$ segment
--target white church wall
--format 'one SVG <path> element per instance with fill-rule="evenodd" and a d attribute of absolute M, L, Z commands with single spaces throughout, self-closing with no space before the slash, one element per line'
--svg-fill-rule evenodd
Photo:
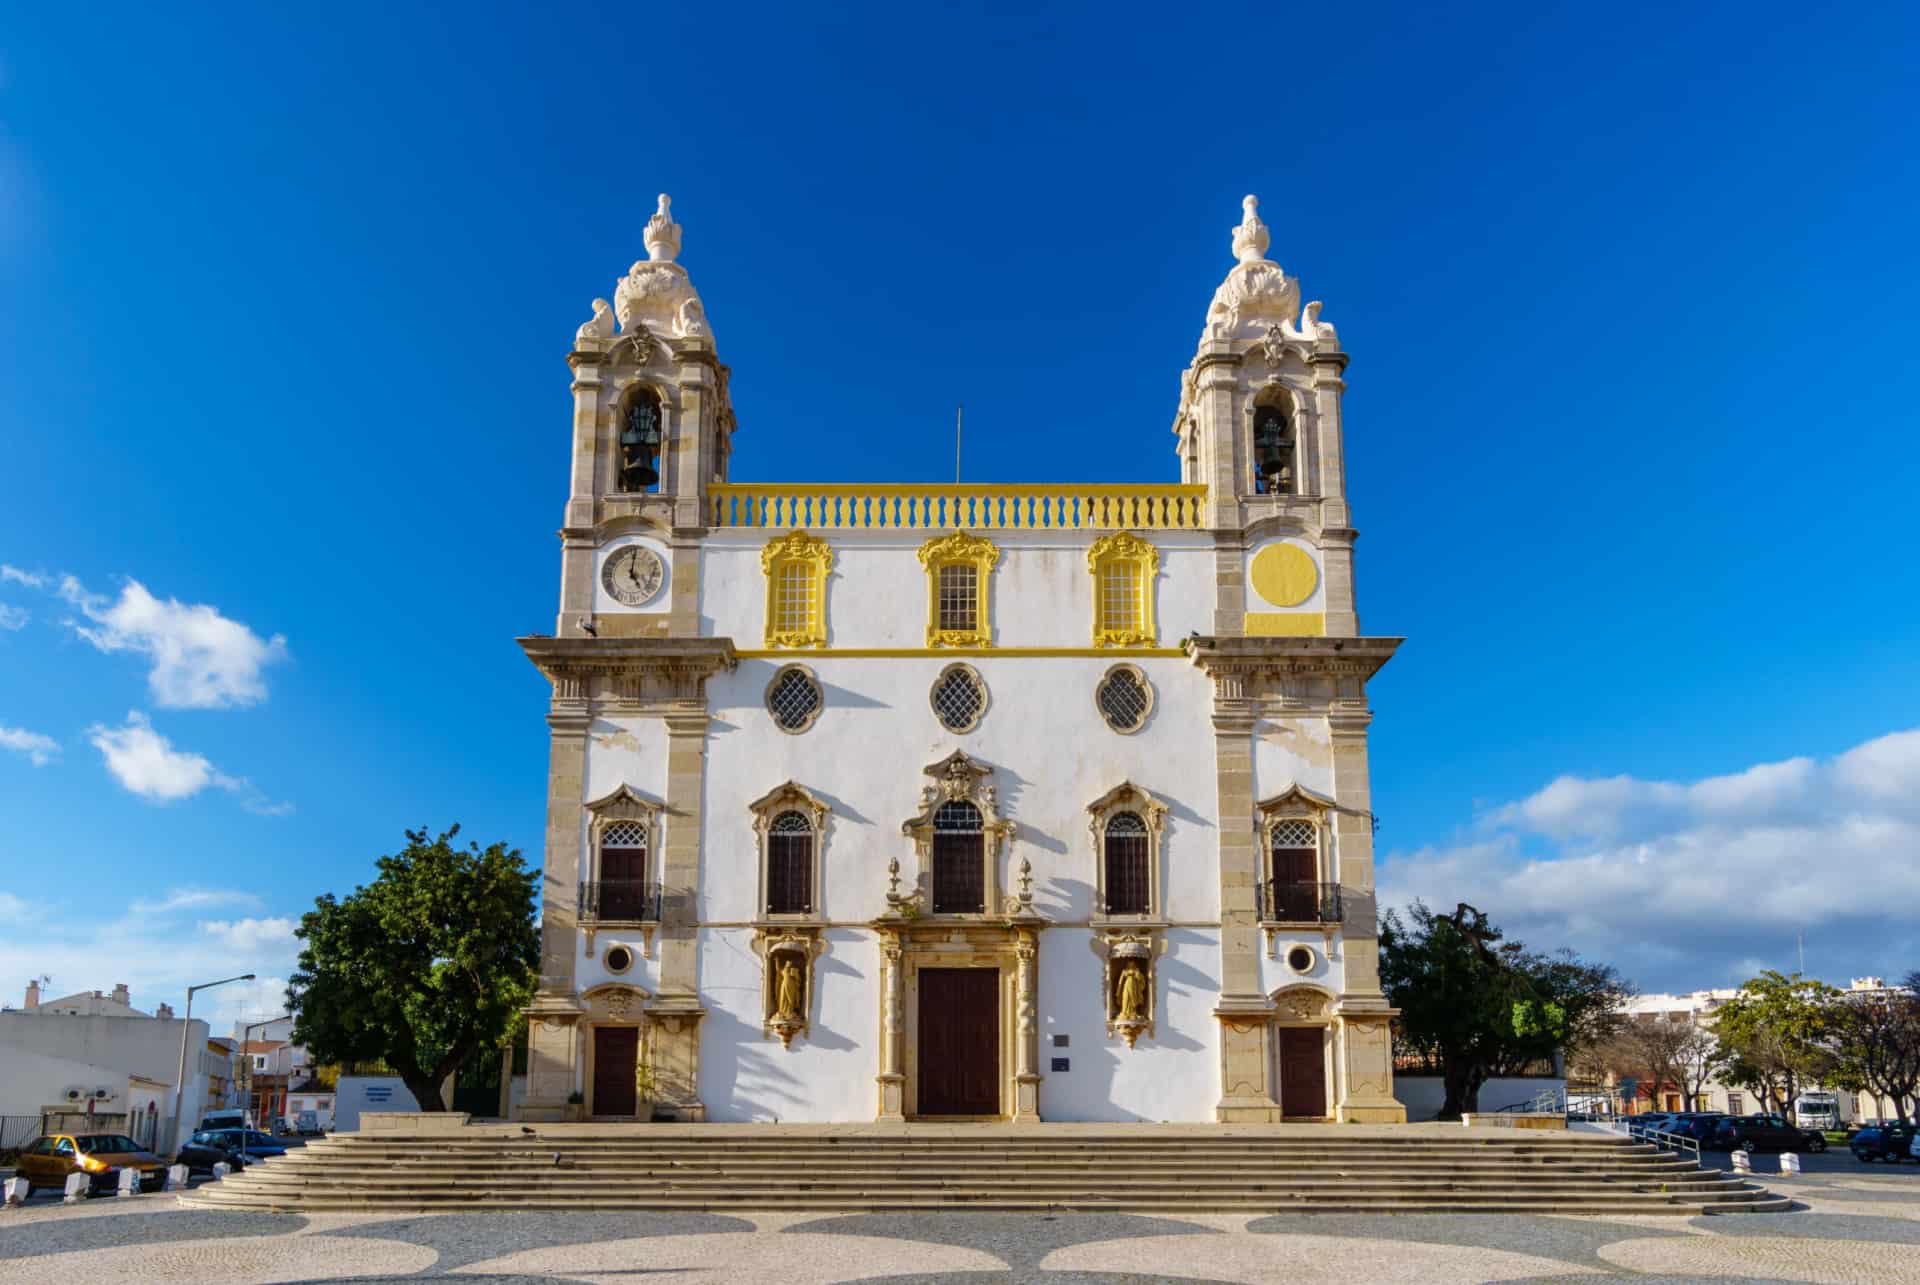
<path fill-rule="evenodd" d="M 664 720 L 656 717 L 637 718 L 596 718 L 590 727 L 583 776 L 583 803 L 605 797 L 624 783 L 655 803 L 665 800 L 667 735 Z"/>
<path fill-rule="evenodd" d="M 1262 933 L 1259 962 L 1262 991 L 1269 994 L 1286 987 L 1304 985 L 1320 988 L 1337 997 L 1344 991 L 1344 960 L 1340 936 L 1335 933 L 1331 945 L 1321 933 L 1309 930 L 1276 932 L 1271 958 L 1266 950 L 1266 937 Z M 1297 972 L 1288 962 L 1289 954 L 1295 946 L 1306 947 L 1313 955 L 1312 967 Z"/>
<path fill-rule="evenodd" d="M 1089 928 L 1051 927 L 1040 933 L 1038 1017 L 1039 1033 L 1040 1108 L 1043 1119 L 1075 1121 L 1210 1121 L 1220 1094 L 1214 1008 L 1218 1000 L 1219 938 L 1214 928 L 1173 928 L 1165 934 L 1166 950 L 1155 963 L 1155 1031 L 1140 1036 L 1134 1048 L 1105 1033 L 1102 959 L 1096 952 Z M 1054 1058 L 1068 1059 L 1067 1072 L 1051 1071 Z M 1053 1036 L 1068 1035 L 1067 1048 L 1055 1047 Z"/>
<path fill-rule="evenodd" d="M 836 556 L 827 587 L 828 639 L 834 648 L 922 648 L 926 643 L 929 579 L 916 554 L 921 542 L 938 532 L 821 532 Z M 997 647 L 1085 648 L 1091 645 L 1093 586 L 1085 557 L 1093 536 L 997 531 L 985 533 L 1004 554 L 990 581 L 990 616 Z M 764 642 L 766 583 L 760 560 L 762 547 L 779 531 L 759 530 L 710 535 L 702 544 L 701 607 L 703 633 L 731 637 L 740 649 L 758 649 Z M 1189 633 L 1212 631 L 1213 550 L 1211 540 L 1194 532 L 1145 532 L 1161 553 L 1155 585 L 1156 620 L 1163 645 L 1173 646 Z"/>
<path fill-rule="evenodd" d="M 710 1120 L 722 1122 L 852 1122 L 873 1120 L 876 1100 L 879 950 L 872 933 L 856 928 L 829 929 L 826 950 L 814 961 L 816 993 L 810 1006 L 810 1030 L 795 1037 L 790 1048 L 762 1030 L 762 963 L 751 948 L 752 930 L 732 927 L 701 932 L 701 991 L 709 1013 L 702 1019 L 699 1091 Z"/>

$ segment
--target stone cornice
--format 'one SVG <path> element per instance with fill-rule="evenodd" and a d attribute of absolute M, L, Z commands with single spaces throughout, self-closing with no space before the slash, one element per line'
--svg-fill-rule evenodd
<path fill-rule="evenodd" d="M 1395 637 L 1225 637 L 1194 635 L 1185 640 L 1184 648 L 1191 662 L 1211 675 L 1250 677 L 1273 675 L 1323 675 L 1369 679 L 1390 659 L 1403 639 Z"/>
<path fill-rule="evenodd" d="M 718 671 L 734 669 L 738 658 L 731 638 L 643 637 L 555 637 L 537 634 L 516 639 L 530 660 L 553 683 L 556 700 L 587 699 L 595 679 L 613 680 L 619 695 L 637 698 L 651 690 L 658 695 L 686 699 L 701 697 L 705 679 Z"/>

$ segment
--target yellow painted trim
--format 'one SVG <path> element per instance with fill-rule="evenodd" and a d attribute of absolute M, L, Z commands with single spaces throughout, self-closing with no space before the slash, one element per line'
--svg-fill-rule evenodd
<path fill-rule="evenodd" d="M 792 659 L 801 654 L 833 658 L 868 659 L 982 657 L 1039 658 L 1181 658 L 1186 655 L 1182 648 L 1141 647 L 1123 648 L 1017 648 L 983 647 L 900 648 L 816 647 L 801 652 L 773 649 L 737 649 L 735 655 L 745 659 L 768 658 Z"/>
<path fill-rule="evenodd" d="M 1157 641 L 1154 604 L 1159 555 L 1156 547 L 1131 532 L 1121 531 L 1099 538 L 1088 548 L 1087 563 L 1092 583 L 1093 612 L 1092 640 L 1095 647 L 1128 647 L 1149 645 Z M 1135 564 L 1137 604 L 1140 629 L 1125 629 L 1109 626 L 1103 619 L 1102 571 L 1110 564 L 1123 561 Z"/>
<path fill-rule="evenodd" d="M 761 559 L 766 582 L 766 609 L 764 623 L 764 641 L 769 648 L 806 648 L 824 646 L 827 640 L 826 603 L 826 577 L 834 562 L 834 553 L 825 541 L 801 531 L 796 530 L 771 541 L 763 548 Z M 798 630 L 775 630 L 776 597 L 780 570 L 793 565 L 802 566 L 809 578 L 810 607 L 806 627 Z"/>
<path fill-rule="evenodd" d="M 1244 632 L 1247 637 L 1306 637 L 1325 636 L 1325 612 L 1247 612 L 1244 621 Z"/>
<path fill-rule="evenodd" d="M 992 572 L 1003 554 L 990 540 L 961 531 L 928 540 L 918 550 L 918 559 L 926 572 L 929 592 L 928 605 L 927 646 L 946 649 L 974 647 L 987 648 L 992 644 L 991 589 Z M 976 627 L 971 629 L 941 629 L 939 622 L 939 572 L 948 565 L 970 565 L 976 570 L 977 611 Z"/>
<path fill-rule="evenodd" d="M 1295 607 L 1311 598 L 1319 584 L 1319 571 L 1315 558 L 1295 545 L 1280 542 L 1265 546 L 1253 557 L 1249 570 L 1250 583 L 1262 599 L 1276 607 Z"/>
<path fill-rule="evenodd" d="M 1203 529 L 1207 488 L 1198 484 L 899 484 L 764 483 L 709 486 L 709 525 L 716 528 L 905 529 L 951 530 L 1046 529 Z"/>

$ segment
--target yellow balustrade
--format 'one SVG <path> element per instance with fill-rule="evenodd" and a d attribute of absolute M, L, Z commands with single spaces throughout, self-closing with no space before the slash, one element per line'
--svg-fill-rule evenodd
<path fill-rule="evenodd" d="M 709 525 L 717 528 L 997 530 L 1022 529 L 1200 529 L 1204 523 L 1204 484 L 1093 485 L 1075 484 L 832 484 L 774 483 L 716 485 L 710 488 Z"/>

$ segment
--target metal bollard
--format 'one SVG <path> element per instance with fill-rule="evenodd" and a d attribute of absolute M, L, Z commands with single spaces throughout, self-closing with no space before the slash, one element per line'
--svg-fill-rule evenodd
<path fill-rule="evenodd" d="M 66 1176 L 63 1204 L 78 1204 L 87 1199 L 90 1191 L 91 1179 L 86 1173 L 71 1173 Z"/>
<path fill-rule="evenodd" d="M 169 1191 L 177 1191 L 184 1190 L 188 1187 L 189 1179 L 189 1167 L 180 1163 L 168 1167 L 164 1190 Z"/>
<path fill-rule="evenodd" d="M 1797 1175 L 1801 1173 L 1801 1162 L 1798 1154 L 1790 1152 L 1783 1152 L 1780 1156 L 1780 1172 L 1785 1175 Z"/>
<path fill-rule="evenodd" d="M 224 1179 L 232 1171 L 232 1167 L 225 1161 L 215 1163 L 212 1167 L 212 1176 L 215 1181 Z"/>
<path fill-rule="evenodd" d="M 1732 1169 L 1737 1173 L 1752 1173 L 1751 1157 L 1749 1152 L 1742 1150 L 1733 1150 L 1731 1154 Z"/>
<path fill-rule="evenodd" d="M 29 1184 L 27 1179 L 19 1177 L 7 1179 L 4 1185 L 4 1204 L 8 1206 L 18 1206 L 24 1203 L 28 1193 Z"/>
<path fill-rule="evenodd" d="M 139 1194 L 141 1178 L 139 1171 L 128 1168 L 123 1168 L 117 1174 L 117 1197 L 130 1197 Z"/>

